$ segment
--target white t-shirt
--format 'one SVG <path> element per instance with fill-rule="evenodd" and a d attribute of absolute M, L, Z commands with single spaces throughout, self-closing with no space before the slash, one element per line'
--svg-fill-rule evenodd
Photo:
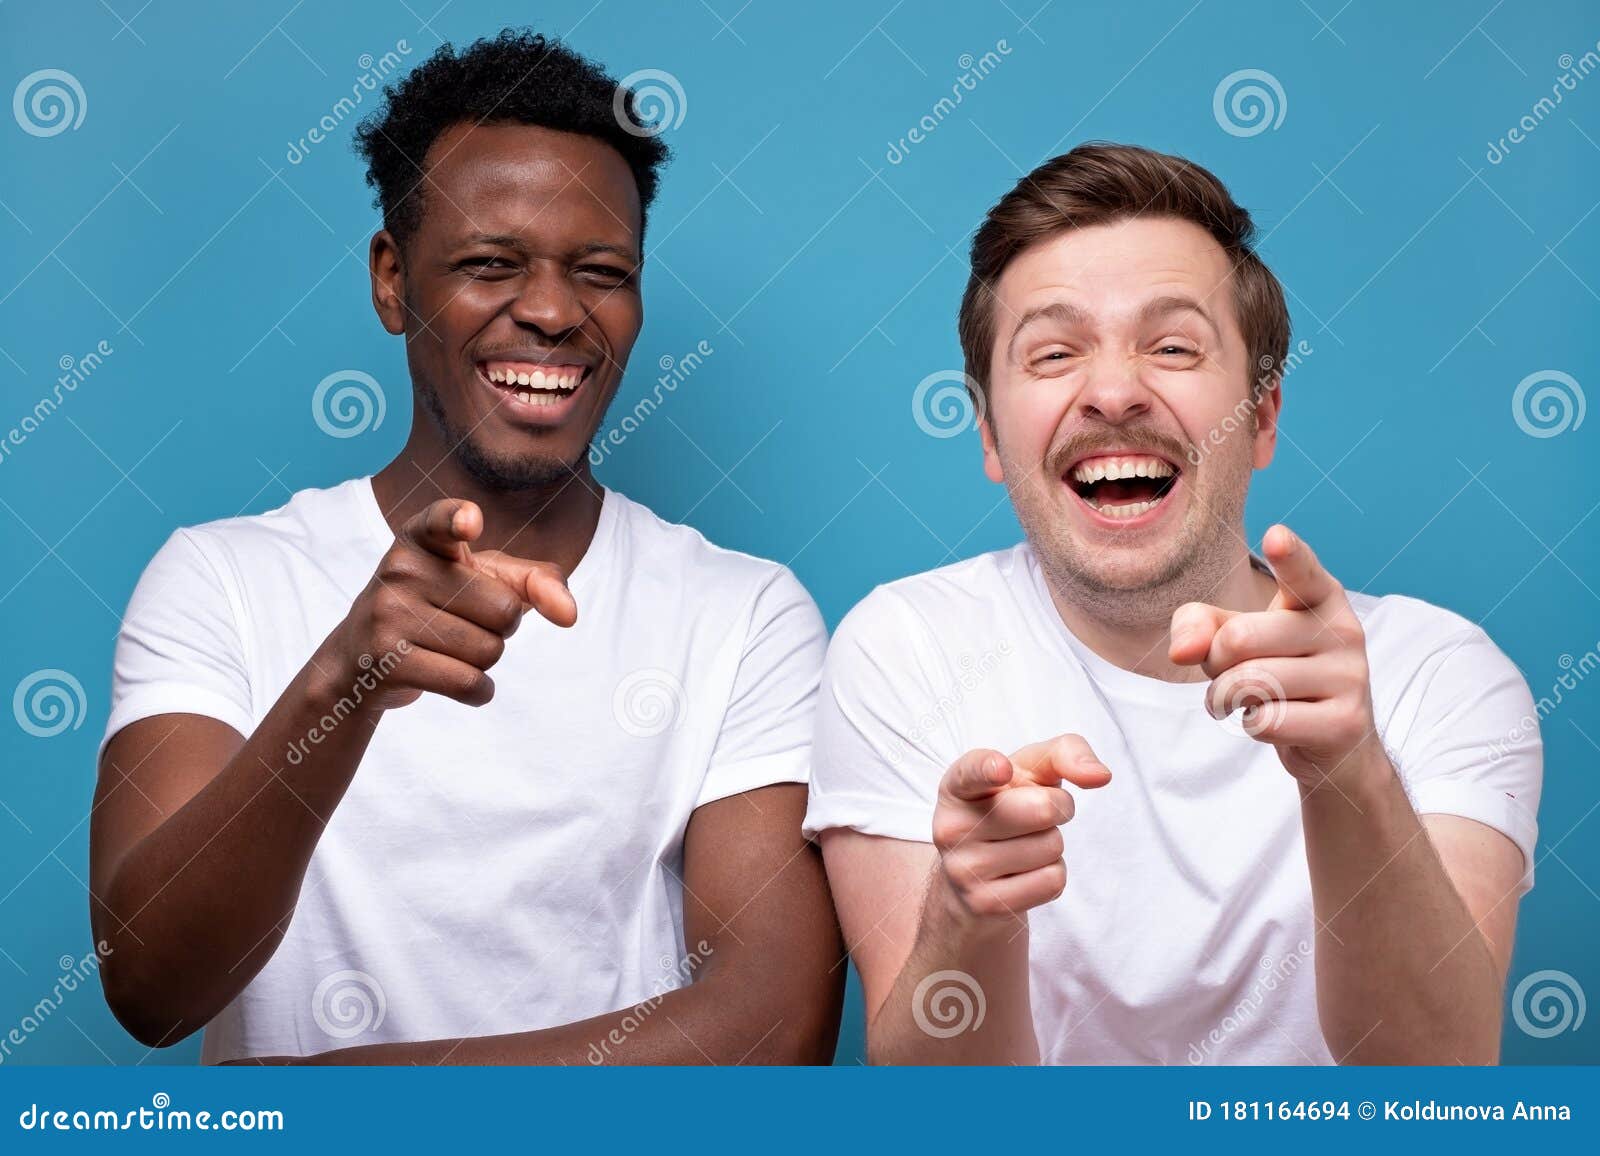
<path fill-rule="evenodd" d="M 1127 672 L 1099 657 L 1066 629 L 1049 596 L 1035 553 L 1025 544 L 879 587 L 841 622 L 829 649 L 818 708 L 807 833 L 846 827 L 871 835 L 929 843 L 938 782 L 957 756 L 979 746 L 1007 751 L 1069 731 L 1083 735 L 1114 775 L 1106 788 L 1075 791 L 1076 817 L 1063 828 L 1069 877 L 1064 896 L 1030 912 L 1030 988 L 1038 1042 L 1044 1063 L 1330 1063 L 1316 1013 L 1313 958 L 1314 923 L 1297 788 L 1270 746 L 1249 738 L 1236 720 L 1214 721 L 1202 706 L 1207 683 L 1172 683 Z M 1523 850 L 1530 887 L 1542 757 L 1531 698 L 1519 672 L 1475 624 L 1413 598 L 1355 595 L 1351 599 L 1366 631 L 1377 727 L 1418 812 L 1463 815 L 1502 831 Z"/>
<path fill-rule="evenodd" d="M 825 629 L 811 598 L 785 567 L 715 547 L 691 528 L 670 524 L 615 491 L 607 491 L 592 544 L 569 579 L 580 619 L 567 631 L 529 613 L 493 670 L 496 698 L 476 710 L 434 694 L 386 715 L 315 851 L 287 934 L 269 962 L 204 1031 L 205 1062 L 273 1054 L 304 1055 L 361 1044 L 488 1035 L 558 1026 L 635 1004 L 683 984 L 682 847 L 688 817 L 700 805 L 768 784 L 805 781 Z M 170 712 L 204 713 L 248 736 L 362 590 L 393 540 L 368 478 L 300 493 L 277 511 L 176 531 L 148 566 L 133 596 L 117 646 L 109 737 L 136 719 Z"/>

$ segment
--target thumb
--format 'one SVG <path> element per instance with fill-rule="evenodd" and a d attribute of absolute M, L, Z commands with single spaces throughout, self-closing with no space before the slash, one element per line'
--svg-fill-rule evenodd
<path fill-rule="evenodd" d="M 964 754 L 945 772 L 941 790 L 952 799 L 968 802 L 978 802 L 997 793 L 1008 785 L 1013 776 L 1011 763 L 999 752 L 988 749 L 977 749 Z"/>
<path fill-rule="evenodd" d="M 517 593 L 527 608 L 535 610 L 543 617 L 557 626 L 570 627 L 576 623 L 578 613 L 576 603 L 560 568 L 550 563 L 524 559 L 496 550 L 475 552 L 473 559 L 480 571 L 498 579 Z"/>
<path fill-rule="evenodd" d="M 1221 627 L 1237 613 L 1204 603 L 1183 604 L 1174 611 L 1170 625 L 1169 659 L 1177 665 L 1186 666 L 1198 665 L 1207 657 L 1214 637 Z"/>
<path fill-rule="evenodd" d="M 476 504 L 468 500 L 445 498 L 433 502 L 413 516 L 402 526 L 398 536 L 413 545 L 448 561 L 465 561 L 469 553 L 466 545 L 477 538 L 483 531 L 483 514 Z"/>

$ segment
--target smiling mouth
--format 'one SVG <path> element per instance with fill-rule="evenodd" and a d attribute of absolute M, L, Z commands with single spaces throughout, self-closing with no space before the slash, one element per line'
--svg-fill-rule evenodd
<path fill-rule="evenodd" d="M 1157 508 L 1166 498 L 1177 481 L 1179 470 L 1163 457 L 1146 454 L 1095 455 L 1081 459 L 1068 470 L 1065 479 L 1076 495 L 1101 517 L 1113 520 L 1130 520 L 1138 518 Z"/>
<path fill-rule="evenodd" d="M 589 367 L 575 364 L 553 364 L 492 360 L 478 363 L 477 368 L 480 375 L 496 389 L 526 404 L 536 406 L 554 406 L 577 391 L 590 372 Z"/>

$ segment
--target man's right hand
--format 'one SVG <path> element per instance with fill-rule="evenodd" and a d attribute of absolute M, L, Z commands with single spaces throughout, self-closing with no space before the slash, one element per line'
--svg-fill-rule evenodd
<path fill-rule="evenodd" d="M 428 691 L 479 707 L 492 699 L 495 685 L 486 672 L 500 659 L 506 643 L 530 608 L 558 626 L 573 626 L 578 610 L 560 569 L 549 563 L 523 559 L 496 550 L 472 551 L 468 545 L 483 533 L 483 515 L 476 503 L 441 498 L 408 520 L 342 623 L 325 642 L 316 667 L 337 670 L 335 694 L 346 693 L 357 678 L 377 677 L 381 685 L 365 701 L 380 710 L 407 705 Z"/>
<path fill-rule="evenodd" d="M 1025 747 L 1008 758 L 994 750 L 974 750 L 960 757 L 942 777 L 933 822 L 933 841 L 939 853 L 941 877 L 960 914 L 981 919 L 1014 918 L 1061 895 L 1066 881 L 1061 826 L 1074 816 L 1074 800 L 1061 784 L 1093 789 L 1105 785 L 1112 777 L 1082 737 L 1069 734 Z"/>

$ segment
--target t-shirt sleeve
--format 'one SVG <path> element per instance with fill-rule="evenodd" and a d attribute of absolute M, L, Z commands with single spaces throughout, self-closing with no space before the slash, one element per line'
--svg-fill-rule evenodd
<path fill-rule="evenodd" d="M 757 593 L 728 704 L 696 806 L 775 783 L 804 783 L 808 777 L 816 694 L 827 637 L 826 627 L 812 598 L 791 572 L 783 568 Z"/>
<path fill-rule="evenodd" d="M 1503 833 L 1522 850 L 1526 867 L 1519 894 L 1532 887 L 1538 806 L 1542 782 L 1542 743 L 1535 706 L 1526 683 L 1515 665 L 1482 631 L 1475 628 L 1469 635 L 1455 637 L 1446 648 L 1422 691 L 1415 719 L 1395 756 L 1397 767 L 1418 814 L 1452 814 L 1476 820 Z"/>
<path fill-rule="evenodd" d="M 804 831 L 810 837 L 835 827 L 910 841 L 931 842 L 933 814 L 939 781 L 961 751 L 955 717 L 960 692 L 923 619 L 890 588 L 878 588 L 845 617 L 829 646 L 818 707 L 809 802 Z"/>
<path fill-rule="evenodd" d="M 233 603 L 221 572 L 191 531 L 176 530 L 146 567 L 134 591 L 116 642 L 110 715 L 100 749 L 120 730 L 139 719 L 167 713 L 199 714 L 218 719 L 246 736 L 254 729 L 244 648 Z"/>

